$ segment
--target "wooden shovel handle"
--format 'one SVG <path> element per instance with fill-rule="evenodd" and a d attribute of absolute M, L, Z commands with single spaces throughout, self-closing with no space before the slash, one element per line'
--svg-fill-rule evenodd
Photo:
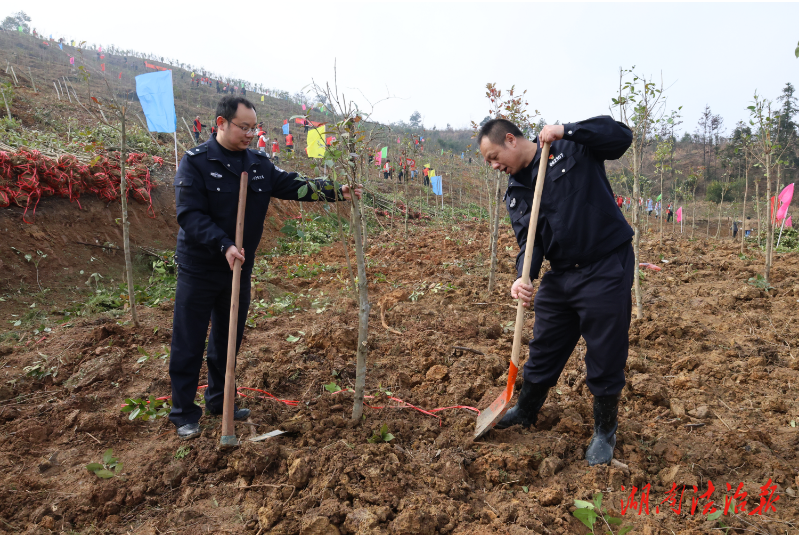
<path fill-rule="evenodd" d="M 224 391 L 222 421 L 222 437 L 235 436 L 233 415 L 234 410 L 236 345 L 238 322 L 239 297 L 242 262 L 238 257 L 234 262 L 231 299 L 231 305 L 229 317 L 229 326 L 226 368 Z M 242 172 L 240 180 L 240 184 L 235 234 L 235 246 L 237 251 L 241 251 L 243 240 L 244 219 L 248 184 L 248 172 Z"/>
<path fill-rule="evenodd" d="M 545 142 L 542 147 L 538 174 L 535 188 L 527 236 L 523 267 L 522 277 L 523 283 L 530 284 L 530 272 L 539 212 L 546 171 L 550 148 L 550 143 Z M 518 304 L 511 360 L 515 368 L 519 368 L 519 356 L 521 348 L 521 341 L 524 322 L 525 310 L 522 299 L 518 299 Z M 509 382 L 511 378 L 509 374 Z"/>

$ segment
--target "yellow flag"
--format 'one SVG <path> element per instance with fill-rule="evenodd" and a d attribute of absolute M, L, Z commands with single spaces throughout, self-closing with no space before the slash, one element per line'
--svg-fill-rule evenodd
<path fill-rule="evenodd" d="M 326 146 L 325 143 L 325 125 L 320 126 L 309 130 L 307 140 L 307 153 L 310 158 L 323 158 Z"/>
<path fill-rule="evenodd" d="M 434 169 L 430 169 L 429 172 L 429 177 L 437 176 Z"/>
<path fill-rule="evenodd" d="M 264 97 L 262 94 L 261 98 L 261 102 L 264 102 Z"/>

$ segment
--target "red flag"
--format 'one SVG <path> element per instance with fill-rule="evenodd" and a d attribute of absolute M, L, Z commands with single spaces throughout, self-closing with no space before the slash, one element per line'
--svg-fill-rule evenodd
<path fill-rule="evenodd" d="M 121 79 L 122 75 L 122 72 L 120 72 L 118 76 L 118 79 Z"/>
<path fill-rule="evenodd" d="M 101 71 L 105 71 L 105 65 L 103 62 L 101 65 Z"/>

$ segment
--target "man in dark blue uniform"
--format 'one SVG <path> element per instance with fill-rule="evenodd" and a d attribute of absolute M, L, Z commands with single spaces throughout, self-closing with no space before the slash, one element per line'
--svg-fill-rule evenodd
<path fill-rule="evenodd" d="M 594 433 L 586 452 L 586 460 L 592 465 L 611 462 L 616 441 L 618 400 L 625 383 L 624 368 L 627 359 L 629 330 L 632 307 L 630 292 L 634 274 L 634 258 L 631 242 L 633 231 L 616 205 L 602 162 L 621 157 L 632 142 L 632 132 L 624 125 L 605 115 L 574 123 L 545 126 L 535 141 L 527 140 L 513 123 L 502 119 L 487 121 L 477 136 L 482 157 L 495 168 L 509 174 L 506 204 L 520 249 L 517 259 L 518 278 L 511 288 L 511 297 L 521 299 L 527 308 L 533 296 L 533 285 L 523 283 L 522 273 L 529 221 L 542 144 L 550 141 L 551 146 L 532 253 L 531 280 L 538 277 L 544 257 L 552 267 L 542 278 L 534 303 L 535 320 L 529 355 L 523 369 L 523 385 L 517 402 L 495 426 L 500 429 L 519 424 L 525 427 L 533 426 L 550 388 L 555 385 L 579 338 L 583 336 L 587 343 L 586 362 L 587 385 L 594 398 Z"/>
<path fill-rule="evenodd" d="M 242 260 L 236 352 L 241 344 L 250 298 L 250 279 L 256 251 L 262 235 L 265 218 L 271 197 L 301 201 L 349 199 L 351 192 L 346 184 L 335 194 L 332 184 L 322 180 L 311 181 L 277 168 L 265 154 L 247 148 L 258 130 L 254 105 L 242 97 L 226 96 L 221 99 L 216 110 L 217 131 L 207 142 L 188 151 L 181 162 L 174 180 L 177 218 L 180 227 L 176 254 L 178 271 L 169 372 L 172 386 L 172 410 L 169 418 L 176 425 L 179 438 L 188 439 L 199 436 L 199 421 L 202 411 L 195 401 L 209 319 L 211 323 L 207 351 L 208 385 L 205 391 L 206 413 L 222 414 L 233 268 L 235 259 Z M 238 252 L 234 242 L 241 172 L 249 173 L 242 249 Z M 235 408 L 235 420 L 247 419 L 251 410 Z M 315 188 L 309 187 L 305 195 L 298 198 L 298 189 L 315 181 Z M 362 189 L 356 188 L 353 193 L 360 199 Z"/>

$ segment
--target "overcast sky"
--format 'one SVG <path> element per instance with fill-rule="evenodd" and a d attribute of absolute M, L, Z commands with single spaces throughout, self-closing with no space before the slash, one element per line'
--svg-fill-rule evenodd
<path fill-rule="evenodd" d="M 797 2 L 773 3 L 436 3 L 369 2 L 363 3 L 268 1 L 243 4 L 201 0 L 185 3 L 143 0 L 129 3 L 1 0 L 0 18 L 24 8 L 32 20 L 33 27 L 45 34 L 155 53 L 234 77 L 295 93 L 311 82 L 333 81 L 333 60 L 337 60 L 339 88 L 365 108 L 368 101 L 377 102 L 373 117 L 381 122 L 406 121 L 416 109 L 422 114 L 426 128 L 465 127 L 487 115 L 486 82 L 496 82 L 500 88 L 527 89 L 531 112 L 536 108 L 549 123 L 574 121 L 607 112 L 618 85 L 618 68 L 635 66 L 637 74 L 664 80 L 669 110 L 681 106 L 684 123 L 678 129 L 693 132 L 705 104 L 724 118 L 726 132 L 744 118 L 755 91 L 774 100 L 788 81 L 798 88 L 798 62 L 793 53 L 798 43 L 800 12 Z"/>

